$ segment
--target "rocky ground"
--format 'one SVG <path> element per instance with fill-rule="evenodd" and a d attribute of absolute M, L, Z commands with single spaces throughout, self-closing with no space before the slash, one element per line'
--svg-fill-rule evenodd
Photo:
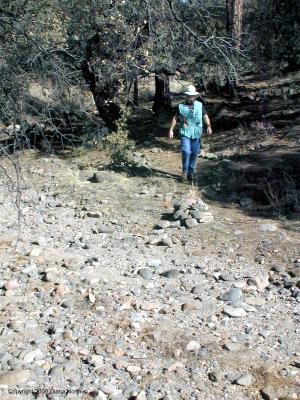
<path fill-rule="evenodd" d="M 73 399 L 150 400 L 295 399 L 300 398 L 299 380 L 300 354 L 299 342 L 300 298 L 300 234 L 291 222 L 265 219 L 247 212 L 238 205 L 204 200 L 209 209 L 201 201 L 201 188 L 178 182 L 180 155 L 173 149 L 154 148 L 145 151 L 158 173 L 145 177 L 129 177 L 124 174 L 101 170 L 101 157 L 95 152 L 69 161 L 56 156 L 42 157 L 30 151 L 19 161 L 23 168 L 19 176 L 22 192 L 11 191 L 2 173 L 0 220 L 1 224 L 0 355 L 0 377 L 1 399 Z M 4 168 L 15 181 L 15 169 L 8 162 Z"/>

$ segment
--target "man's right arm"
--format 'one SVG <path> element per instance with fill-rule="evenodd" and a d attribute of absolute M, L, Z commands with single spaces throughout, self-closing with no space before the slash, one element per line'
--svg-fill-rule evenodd
<path fill-rule="evenodd" d="M 168 133 L 168 137 L 169 139 L 173 139 L 174 135 L 174 132 L 173 131 L 176 125 L 177 121 L 176 116 L 174 116 L 171 122 L 171 125 Z"/>

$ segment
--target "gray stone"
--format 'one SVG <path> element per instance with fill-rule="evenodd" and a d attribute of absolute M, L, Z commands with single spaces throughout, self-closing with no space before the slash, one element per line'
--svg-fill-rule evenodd
<path fill-rule="evenodd" d="M 114 232 L 114 228 L 110 226 L 103 224 L 99 224 L 96 228 L 98 232 L 99 233 L 103 233 L 110 234 Z"/>
<path fill-rule="evenodd" d="M 160 274 L 160 276 L 167 278 L 175 278 L 179 275 L 179 271 L 175 269 L 171 269 L 166 271 L 165 271 Z"/>
<path fill-rule="evenodd" d="M 184 200 L 182 200 L 174 204 L 174 209 L 177 210 L 185 210 L 189 208 L 189 206 L 190 206 L 188 202 Z"/>
<path fill-rule="evenodd" d="M 193 209 L 198 210 L 202 212 L 206 212 L 209 208 L 208 205 L 201 200 L 198 200 L 196 204 L 192 206 Z"/>
<path fill-rule="evenodd" d="M 239 351 L 244 347 L 241 344 L 237 343 L 230 342 L 226 342 L 224 346 L 226 350 L 231 351 L 229 352 Z"/>
<path fill-rule="evenodd" d="M 103 215 L 102 214 L 101 212 L 95 212 L 91 211 L 86 213 L 87 217 L 92 218 L 99 218 Z"/>
<path fill-rule="evenodd" d="M 263 399 L 268 400 L 279 400 L 279 396 L 276 391 L 273 387 L 274 386 L 269 385 L 262 389 L 261 390 L 261 394 L 263 398 Z"/>
<path fill-rule="evenodd" d="M 148 268 L 143 268 L 139 270 L 138 269 L 138 273 L 143 279 L 147 280 L 151 280 L 153 277 L 153 270 L 152 270 Z"/>
<path fill-rule="evenodd" d="M 233 288 L 221 296 L 222 298 L 222 300 L 227 301 L 231 303 L 235 303 L 239 302 L 243 300 L 243 294 L 241 289 L 239 288 Z"/>
<path fill-rule="evenodd" d="M 189 351 L 198 351 L 200 349 L 201 345 L 197 342 L 193 340 L 189 342 L 186 346 L 186 350 Z"/>
<path fill-rule="evenodd" d="M 113 384 L 109 383 L 105 384 L 106 385 L 101 386 L 101 391 L 107 395 L 111 396 L 115 396 L 116 395 L 121 394 L 121 391 L 116 388 Z"/>
<path fill-rule="evenodd" d="M 166 220 L 159 222 L 157 225 L 158 228 L 161 229 L 165 229 L 170 227 L 170 221 Z"/>
<path fill-rule="evenodd" d="M 209 379 L 214 382 L 220 382 L 223 377 L 223 372 L 221 370 L 217 369 L 213 371 L 211 371 L 208 375 Z"/>
<path fill-rule="evenodd" d="M 159 268 L 161 265 L 161 260 L 159 259 L 151 259 L 147 261 L 147 265 L 150 267 L 155 268 Z"/>
<path fill-rule="evenodd" d="M 194 218 L 198 220 L 202 218 L 203 216 L 203 211 L 199 210 L 195 209 L 197 210 L 193 210 L 191 213 L 192 218 Z"/>
<path fill-rule="evenodd" d="M 223 311 L 227 315 L 234 318 L 243 317 L 247 316 L 247 312 L 242 308 L 226 307 L 225 307 Z"/>
<path fill-rule="evenodd" d="M 188 228 L 192 228 L 198 225 L 198 223 L 196 219 L 194 218 L 188 218 L 185 220 L 185 224 Z"/>
<path fill-rule="evenodd" d="M 269 337 L 271 332 L 265 329 L 264 329 L 260 331 L 259 334 L 261 336 L 264 338 L 265 338 Z"/>
<path fill-rule="evenodd" d="M 245 297 L 245 302 L 250 305 L 253 306 L 259 307 L 266 303 L 265 299 L 262 298 L 257 296 L 250 296 L 246 298 Z"/>
<path fill-rule="evenodd" d="M 248 386 L 254 383 L 254 377 L 250 374 L 247 373 L 240 376 L 236 381 L 237 384 L 241 386 Z"/>
<path fill-rule="evenodd" d="M 179 228 L 180 226 L 181 225 L 179 220 L 175 221 L 171 221 L 170 226 L 174 228 Z"/>

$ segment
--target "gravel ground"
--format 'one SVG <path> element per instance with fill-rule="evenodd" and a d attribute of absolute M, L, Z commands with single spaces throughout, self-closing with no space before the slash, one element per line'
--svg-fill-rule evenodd
<path fill-rule="evenodd" d="M 155 400 L 204 399 L 208 400 L 235 399 L 300 399 L 299 378 L 300 356 L 299 339 L 300 299 L 300 235 L 279 222 L 245 215 L 241 210 L 216 204 L 208 204 L 210 217 L 203 222 L 194 218 L 193 227 L 187 228 L 186 219 L 176 219 L 173 212 L 179 209 L 190 214 L 200 201 L 200 193 L 192 187 L 167 177 L 129 178 L 121 174 L 81 167 L 56 157 L 35 157 L 31 154 L 22 160 L 21 197 L 15 206 L 16 192 L 10 192 L 3 175 L 1 188 L 0 239 L 1 263 L 0 288 L 0 381 L 1 399 L 67 399 Z M 6 170 L 14 180 L 13 168 L 6 165 Z M 97 183 L 89 181 L 95 171 Z"/>

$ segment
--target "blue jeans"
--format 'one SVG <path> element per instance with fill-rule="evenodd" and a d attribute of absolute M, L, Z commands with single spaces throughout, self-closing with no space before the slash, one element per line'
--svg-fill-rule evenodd
<path fill-rule="evenodd" d="M 191 139 L 184 136 L 182 136 L 181 139 L 182 162 L 182 166 L 183 172 L 192 173 L 195 171 L 196 167 L 197 157 L 201 146 L 200 139 Z"/>

